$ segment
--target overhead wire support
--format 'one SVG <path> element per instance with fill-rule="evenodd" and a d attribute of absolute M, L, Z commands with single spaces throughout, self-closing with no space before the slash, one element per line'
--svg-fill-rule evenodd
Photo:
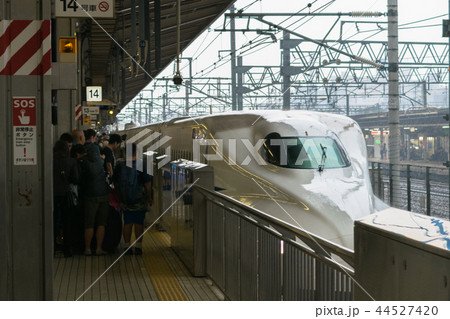
<path fill-rule="evenodd" d="M 319 13 L 307 13 L 303 12 L 293 13 L 243 13 L 238 11 L 238 12 L 233 14 L 231 13 L 225 13 L 225 19 L 235 17 L 244 18 L 248 17 L 253 18 L 261 18 L 267 16 L 275 16 L 277 17 L 288 16 L 292 17 L 297 16 L 338 16 L 361 17 L 379 17 L 387 15 L 381 12 L 360 11 L 352 12 L 348 12 L 326 13 L 323 12 Z"/>
<path fill-rule="evenodd" d="M 382 64 L 374 62 L 362 57 L 350 54 L 346 52 L 327 45 L 322 42 L 313 39 L 290 30 L 286 28 L 280 26 L 274 23 L 268 21 L 261 18 L 257 18 L 257 20 L 276 28 L 296 36 L 304 39 L 308 41 L 316 44 L 338 53 L 342 54 L 351 58 L 361 63 L 370 65 L 378 69 L 384 69 L 384 66 Z"/>
<path fill-rule="evenodd" d="M 177 47 L 176 68 L 176 72 L 173 78 L 174 84 L 178 85 L 182 85 L 183 79 L 180 72 L 180 58 L 181 52 L 180 43 L 181 39 L 180 35 L 181 29 L 180 31 L 181 23 L 181 0 L 177 0 Z"/>

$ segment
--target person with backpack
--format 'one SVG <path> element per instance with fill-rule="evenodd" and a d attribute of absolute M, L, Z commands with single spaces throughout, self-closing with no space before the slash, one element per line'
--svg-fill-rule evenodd
<path fill-rule="evenodd" d="M 141 235 L 143 234 L 145 214 L 147 210 L 148 205 L 152 206 L 152 177 L 147 172 L 145 165 L 143 171 L 138 171 L 136 163 L 136 158 L 137 146 L 133 142 L 132 150 L 131 166 L 127 166 L 127 162 L 121 162 L 117 165 L 113 176 L 114 186 L 117 191 L 119 198 L 120 207 L 123 213 L 124 224 L 123 231 L 123 237 L 125 244 L 124 249 L 128 255 L 132 255 L 133 251 L 130 247 L 130 243 L 133 226 L 134 230 L 135 238 L 138 239 L 134 250 L 135 255 L 142 255 L 142 239 Z"/>

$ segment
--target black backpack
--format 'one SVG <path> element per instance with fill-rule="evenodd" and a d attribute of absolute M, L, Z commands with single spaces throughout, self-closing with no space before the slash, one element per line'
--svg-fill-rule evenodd
<path fill-rule="evenodd" d="M 136 170 L 138 169 L 129 167 L 121 163 L 122 166 L 119 173 L 119 184 L 118 182 L 119 190 L 119 198 L 121 203 L 132 206 L 147 201 L 147 195 L 144 186 L 142 182 L 141 172 Z"/>

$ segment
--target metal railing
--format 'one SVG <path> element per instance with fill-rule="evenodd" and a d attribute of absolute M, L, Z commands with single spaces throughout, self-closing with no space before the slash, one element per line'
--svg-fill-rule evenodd
<path fill-rule="evenodd" d="M 354 294 L 353 276 L 354 272 L 354 253 L 350 250 L 332 243 L 306 231 L 297 228 L 225 195 L 195 185 L 194 189 L 204 201 L 206 212 L 206 273 L 230 300 L 353 300 Z"/>
<path fill-rule="evenodd" d="M 449 181 L 448 168 L 416 164 L 400 164 L 401 185 L 400 189 L 402 202 L 399 208 L 415 212 L 446 219 L 450 219 L 449 208 Z M 386 202 L 387 204 L 392 205 L 393 184 L 391 178 L 392 164 L 381 162 L 371 161 L 369 164 L 371 180 L 374 194 Z"/>

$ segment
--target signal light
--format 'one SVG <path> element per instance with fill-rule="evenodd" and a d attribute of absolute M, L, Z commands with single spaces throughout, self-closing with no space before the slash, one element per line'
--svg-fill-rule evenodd
<path fill-rule="evenodd" d="M 114 111 L 113 110 L 109 110 L 109 114 L 112 115 L 114 114 Z"/>
<path fill-rule="evenodd" d="M 62 53 L 73 53 L 71 54 L 77 53 L 77 39 L 74 37 L 62 37 L 60 38 L 59 39 L 59 52 Z"/>
<path fill-rule="evenodd" d="M 181 85 L 183 81 L 183 78 L 180 73 L 177 72 L 174 76 L 173 79 L 174 84 L 177 85 Z"/>

